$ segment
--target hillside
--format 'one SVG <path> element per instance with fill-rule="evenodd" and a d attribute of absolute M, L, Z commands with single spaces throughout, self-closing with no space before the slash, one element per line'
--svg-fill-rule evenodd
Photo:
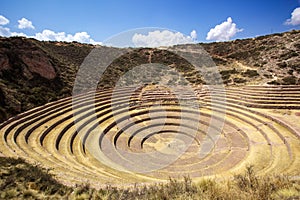
<path fill-rule="evenodd" d="M 291 180 L 286 177 L 261 177 L 257 176 L 256 172 L 252 171 L 252 167 L 248 167 L 244 173 L 232 177 L 233 181 L 227 181 L 219 183 L 215 180 L 205 179 L 198 183 L 194 183 L 190 178 L 186 177 L 182 180 L 178 180 L 170 179 L 169 183 L 163 184 L 147 185 L 140 187 L 135 186 L 130 188 L 119 188 L 108 185 L 104 188 L 97 190 L 87 185 L 79 185 L 76 187 L 69 187 L 58 182 L 53 178 L 50 172 L 38 166 L 34 166 L 27 163 L 23 159 L 4 158 L 0 157 L 0 163 L 5 163 L 0 166 L 0 198 L 3 199 L 113 199 L 125 200 L 132 199 L 198 199 L 298 199 L 298 192 L 300 189 L 300 182 L 296 180 Z"/>
<path fill-rule="evenodd" d="M 225 83 L 231 83 L 241 77 L 241 82 L 248 84 L 259 84 L 282 85 L 290 85 L 299 84 L 300 65 L 300 59 L 299 55 L 300 51 L 300 31 L 290 31 L 292 32 L 281 33 L 259 37 L 251 39 L 238 40 L 226 42 L 203 44 L 202 45 L 220 67 L 223 78 Z M 242 80 L 246 78 L 250 78 L 250 80 Z M 233 71 L 225 71 L 227 70 L 235 70 Z M 250 70 L 256 70 L 257 72 Z"/>
<path fill-rule="evenodd" d="M 75 43 L 46 42 L 42 42 L 32 39 L 17 37 L 11 38 L 0 38 L 0 85 L 0 121 L 3 121 L 12 116 L 37 106 L 71 95 L 72 88 L 76 72 L 82 61 L 89 53 L 94 46 Z"/>
<path fill-rule="evenodd" d="M 17 37 L 6 38 L 0 37 L 0 123 L 15 115 L 35 107 L 64 97 L 71 96 L 73 85 L 77 71 L 82 62 L 95 46 L 75 42 L 71 43 L 61 42 L 43 42 L 32 39 Z M 203 44 L 194 44 L 200 45 L 210 54 L 215 62 L 219 67 L 220 72 L 225 85 L 243 84 L 241 85 L 250 84 L 263 85 L 267 84 L 278 85 L 295 85 L 300 83 L 300 69 L 299 65 L 300 61 L 300 31 L 293 31 L 284 33 L 276 34 L 249 39 Z M 197 84 L 206 83 L 199 77 L 193 75 L 191 66 L 184 60 L 166 50 L 158 49 L 135 49 L 134 51 L 121 57 L 114 61 L 99 84 L 99 87 L 110 87 L 117 81 L 119 76 L 135 66 L 151 62 L 156 62 L 171 66 L 175 63 L 175 67 L 192 83 Z M 180 48 L 184 48 L 192 45 L 181 45 Z"/>

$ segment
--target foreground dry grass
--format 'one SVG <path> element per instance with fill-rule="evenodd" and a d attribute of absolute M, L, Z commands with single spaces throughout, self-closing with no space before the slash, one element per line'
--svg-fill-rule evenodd
<path fill-rule="evenodd" d="M 135 186 L 125 189 L 118 188 L 107 185 L 106 188 L 97 190 L 92 188 L 87 185 L 72 187 L 68 187 L 59 183 L 51 176 L 49 172 L 37 166 L 30 165 L 23 160 L 10 158 L 0 157 L 0 198 L 3 199 L 91 199 L 248 199 L 300 199 L 300 181 L 284 176 L 257 176 L 255 172 L 255 167 L 249 166 L 246 168 L 244 173 L 238 175 L 234 175 L 231 180 L 227 179 L 226 180 L 204 179 L 198 182 L 193 182 L 190 178 L 186 177 L 181 180 L 170 179 L 167 183 L 163 184 L 162 183 L 145 186 Z"/>

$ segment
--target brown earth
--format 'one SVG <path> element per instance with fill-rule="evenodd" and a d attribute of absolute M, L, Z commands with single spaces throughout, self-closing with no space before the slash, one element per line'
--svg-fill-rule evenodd
<path fill-rule="evenodd" d="M 72 95 L 72 90 L 77 71 L 79 67 L 86 57 L 95 46 L 86 44 L 61 42 L 43 42 L 32 39 L 20 37 L 16 37 L 6 38 L 0 37 L 0 122 L 4 121 L 10 117 L 40 105 L 65 97 Z M 200 44 L 193 44 L 200 45 L 211 55 L 218 68 L 225 85 L 241 85 L 250 84 L 261 85 L 265 84 L 286 85 L 293 85 L 300 84 L 300 69 L 299 65 L 300 61 L 300 31 L 290 31 L 292 32 L 281 33 L 249 39 L 237 40 L 226 42 L 220 42 Z M 135 66 L 151 62 L 158 62 L 176 68 L 193 84 L 199 84 L 204 83 L 200 76 L 195 76 L 191 67 L 186 61 L 171 53 L 167 50 L 157 49 L 136 49 L 130 53 L 126 54 L 115 60 L 107 71 L 103 79 L 99 82 L 98 87 L 112 87 L 122 74 Z M 180 48 L 187 48 L 193 47 L 193 45 L 181 45 Z"/>

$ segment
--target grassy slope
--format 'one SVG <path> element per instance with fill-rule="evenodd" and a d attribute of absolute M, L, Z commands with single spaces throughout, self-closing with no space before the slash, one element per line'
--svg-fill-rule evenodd
<path fill-rule="evenodd" d="M 125 189 L 110 187 L 109 185 L 105 188 L 97 190 L 89 187 L 88 185 L 84 185 L 73 188 L 65 186 L 57 182 L 47 171 L 37 166 L 31 165 L 20 159 L 4 158 L 0 157 L 0 199 L 22 199 L 26 198 L 33 199 L 125 199 L 202 199 L 291 199 L 296 199 L 300 198 L 300 182 L 291 180 L 283 176 L 257 177 L 252 166 L 247 167 L 244 174 L 236 175 L 230 180 L 223 181 L 210 179 L 204 179 L 197 183 L 192 182 L 190 178 L 186 177 L 179 181 L 171 179 L 165 184 L 159 184 L 147 186 L 134 186 L 130 188 L 123 188 Z"/>

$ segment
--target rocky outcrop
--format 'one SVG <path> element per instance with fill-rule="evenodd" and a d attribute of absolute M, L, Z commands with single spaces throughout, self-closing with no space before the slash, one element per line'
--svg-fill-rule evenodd
<path fill-rule="evenodd" d="M 32 79 L 34 76 L 34 74 L 50 80 L 55 78 L 57 75 L 55 68 L 51 62 L 51 58 L 41 49 L 33 43 L 29 39 L 23 38 L 1 38 L 0 41 L 1 46 L 0 47 L 0 69 L 2 74 L 6 72 L 2 71 L 17 72 L 22 72 L 18 75 L 22 75 L 28 79 Z"/>
<path fill-rule="evenodd" d="M 89 52 L 92 47 L 89 45 L 85 45 L 89 48 L 81 48 L 71 43 L 66 45 L 70 48 L 63 48 L 60 43 L 42 42 L 33 39 L 18 37 L 4 38 L 0 37 L 0 123 L 10 117 L 35 107 L 60 98 L 66 97 L 71 95 L 73 81 L 76 73 L 76 68 L 71 72 L 70 67 L 74 68 L 78 67 L 78 58 L 77 58 L 75 66 L 71 59 L 74 54 L 69 52 L 79 52 L 83 54 L 79 59 L 81 62 Z M 57 46 L 63 50 L 60 51 L 56 50 Z M 64 58 L 68 56 L 70 57 L 67 62 Z"/>

